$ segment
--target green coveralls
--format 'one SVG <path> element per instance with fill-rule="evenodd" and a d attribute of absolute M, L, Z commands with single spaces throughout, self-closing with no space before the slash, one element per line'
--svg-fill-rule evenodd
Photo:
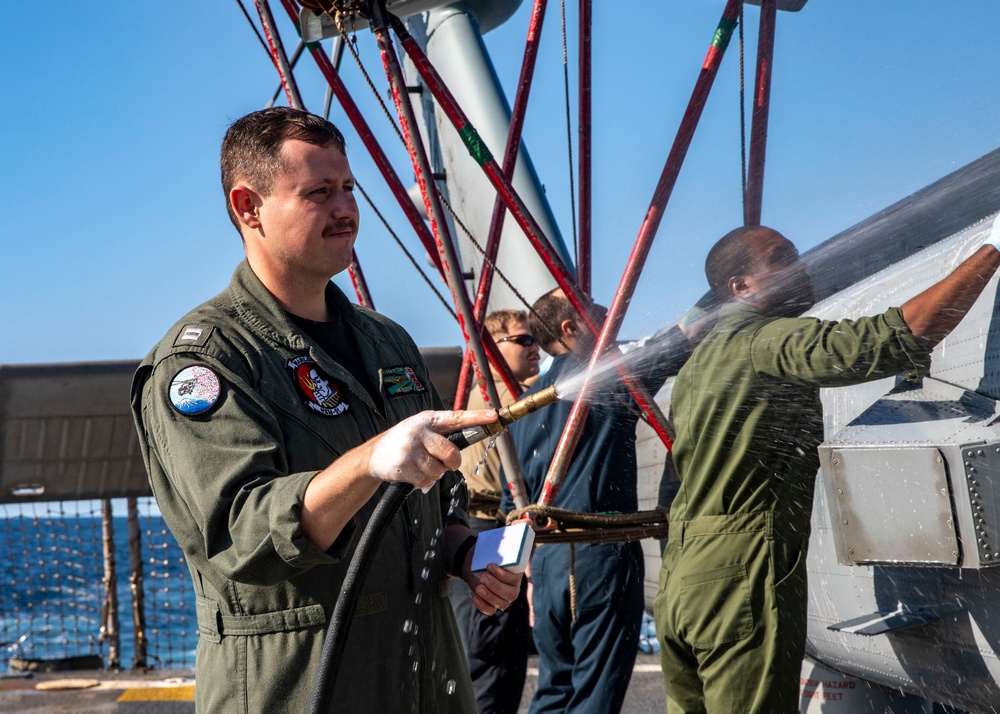
<path fill-rule="evenodd" d="M 798 684 L 806 636 L 806 559 L 815 479 L 819 464 L 817 448 L 824 435 L 819 388 L 853 385 L 909 372 L 911 378 L 923 377 L 929 366 L 929 347 L 910 332 L 897 307 L 877 316 L 839 323 L 806 318 L 771 318 L 746 305 L 729 303 L 722 307 L 719 322 L 677 376 L 671 399 L 677 433 L 672 455 L 682 484 L 671 509 L 671 526 L 654 606 L 669 713 L 690 712 L 779 714 L 798 711 Z"/>
<path fill-rule="evenodd" d="M 418 349 L 402 328 L 379 314 L 353 305 L 331 282 L 326 293 L 352 330 L 371 383 L 379 388 L 380 403 L 374 405 L 368 391 L 294 325 L 245 262 L 238 267 L 227 290 L 185 316 L 139 366 L 132 388 L 133 411 L 151 484 L 162 514 L 186 555 L 195 588 L 200 636 L 196 661 L 196 705 L 198 712 L 306 712 L 329 620 L 358 537 L 386 486 L 363 508 L 328 551 L 322 553 L 303 536 L 299 518 L 304 490 L 314 475 L 344 453 L 418 411 L 441 408 Z M 427 495 L 415 490 L 391 523 L 374 559 L 351 629 L 330 712 L 473 712 L 475 705 L 465 659 L 448 598 L 442 529 L 465 520 L 465 492 L 459 477 L 449 471 Z M 190 417 L 174 407 L 168 394 L 178 373 L 194 364 L 212 369 L 220 385 L 218 401 L 207 411 Z M 323 406 L 310 399 L 293 367 L 304 363 L 329 381 L 338 393 Z"/>

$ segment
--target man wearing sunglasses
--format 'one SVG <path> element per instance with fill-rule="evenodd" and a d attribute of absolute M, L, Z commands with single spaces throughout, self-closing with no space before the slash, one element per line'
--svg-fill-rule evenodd
<path fill-rule="evenodd" d="M 488 617 L 472 606 L 467 592 L 456 586 L 451 589 L 450 597 L 465 647 L 479 714 L 516 714 L 526 675 L 531 633 L 525 579 L 520 596 L 504 611 Z M 463 450 L 460 470 L 465 477 L 469 493 L 468 514 L 471 528 L 478 533 L 505 525 L 504 514 L 499 511 L 502 494 L 500 479 L 500 459 L 496 449 L 488 449 L 485 440 Z M 484 326 L 496 343 L 513 376 L 525 387 L 537 377 L 540 363 L 539 346 L 533 335 L 526 312 L 503 308 L 488 314 L 484 320 Z M 501 405 L 508 405 L 515 400 L 500 376 L 494 371 L 492 375 Z M 485 403 L 481 390 L 474 386 L 468 400 L 468 409 L 484 409 Z"/>

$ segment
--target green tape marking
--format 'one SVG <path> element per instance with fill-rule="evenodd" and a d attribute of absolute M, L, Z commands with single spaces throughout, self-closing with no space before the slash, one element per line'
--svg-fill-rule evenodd
<path fill-rule="evenodd" d="M 458 131 L 469 152 L 479 165 L 484 165 L 493 159 L 492 155 L 473 126 L 471 124 L 467 124 Z"/>
<path fill-rule="evenodd" d="M 723 17 L 720 22 L 713 37 L 711 45 L 723 51 L 727 48 L 737 23 L 737 18 L 731 18 Z"/>

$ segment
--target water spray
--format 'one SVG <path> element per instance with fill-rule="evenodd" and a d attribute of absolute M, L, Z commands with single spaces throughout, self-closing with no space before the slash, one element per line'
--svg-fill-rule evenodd
<path fill-rule="evenodd" d="M 497 411 L 498 417 L 496 421 L 489 424 L 470 427 L 447 435 L 447 438 L 461 450 L 473 444 L 487 439 L 503 432 L 514 422 L 560 399 L 555 384 L 536 393 L 527 395 L 512 404 L 502 407 Z"/>

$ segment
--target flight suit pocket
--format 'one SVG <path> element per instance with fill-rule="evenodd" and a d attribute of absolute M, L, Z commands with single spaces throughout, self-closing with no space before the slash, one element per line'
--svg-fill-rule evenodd
<path fill-rule="evenodd" d="M 750 588 L 746 567 L 742 562 L 731 565 L 687 575 L 681 577 L 680 590 L 681 607 L 686 628 L 685 639 L 695 648 L 710 648 L 744 639 L 751 634 L 753 627 L 753 616 L 750 597 Z"/>

